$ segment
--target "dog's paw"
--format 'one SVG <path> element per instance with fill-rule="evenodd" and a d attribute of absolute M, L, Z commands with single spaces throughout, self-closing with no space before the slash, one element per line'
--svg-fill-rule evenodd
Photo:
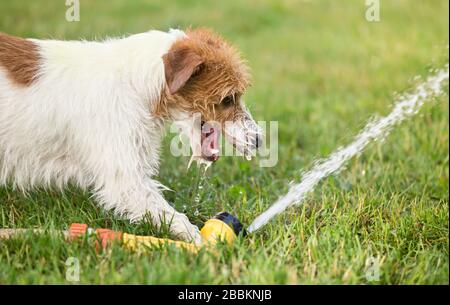
<path fill-rule="evenodd" d="M 171 233 L 175 235 L 176 237 L 188 242 L 192 242 L 198 245 L 202 244 L 202 239 L 199 228 L 195 225 L 191 224 L 189 220 L 184 214 L 178 213 L 173 219 L 170 228 Z"/>

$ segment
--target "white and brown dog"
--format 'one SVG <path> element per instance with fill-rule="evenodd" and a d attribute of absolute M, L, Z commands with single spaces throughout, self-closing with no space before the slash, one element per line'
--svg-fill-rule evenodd
<path fill-rule="evenodd" d="M 156 227 L 167 221 L 173 235 L 186 240 L 201 241 L 198 228 L 190 223 L 186 216 L 174 210 L 162 196 L 163 185 L 153 179 L 158 170 L 161 139 L 164 131 L 164 122 L 171 121 L 187 122 L 196 113 L 200 113 L 203 122 L 214 121 L 220 123 L 227 138 L 242 152 L 246 153 L 258 146 L 260 131 L 243 104 L 241 97 L 249 85 L 249 72 L 237 50 L 212 31 L 205 29 L 189 29 L 185 31 L 173 30 L 167 32 L 153 31 L 100 42 L 23 39 L 0 33 L 0 184 L 10 183 L 23 190 L 36 186 L 54 185 L 61 187 L 71 182 L 82 188 L 91 190 L 100 205 L 134 221 L 138 221 L 148 212 Z M 194 137 L 190 138 L 196 161 L 211 162 L 218 159 L 218 130 L 212 129 L 202 133 L 200 143 L 209 142 L 198 150 Z M 194 128 L 193 123 L 186 128 Z"/>

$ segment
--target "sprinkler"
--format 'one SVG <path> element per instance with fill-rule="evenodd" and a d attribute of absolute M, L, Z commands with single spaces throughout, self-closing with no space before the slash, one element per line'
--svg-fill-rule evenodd
<path fill-rule="evenodd" d="M 200 232 L 202 239 L 202 244 L 198 245 L 197 244 L 163 238 L 159 238 L 151 236 L 143 236 L 135 235 L 113 230 L 100 228 L 97 229 L 89 228 L 87 224 L 72 223 L 68 231 L 62 231 L 65 237 L 71 240 L 85 236 L 95 236 L 96 240 L 95 245 L 98 250 L 106 248 L 110 244 L 116 242 L 120 243 L 127 249 L 140 252 L 145 251 L 152 248 L 170 245 L 196 253 L 203 248 L 213 246 L 219 241 L 224 242 L 231 245 L 240 233 L 245 234 L 243 226 L 237 218 L 226 212 L 222 212 L 205 222 L 203 227 Z M 18 235 L 27 231 L 26 229 L 0 229 L 0 238 L 9 238 Z M 42 230 L 31 230 L 37 233 L 42 233 Z"/>
<path fill-rule="evenodd" d="M 117 241 L 122 243 L 125 248 L 135 251 L 144 251 L 149 248 L 155 247 L 160 247 L 166 245 L 171 245 L 194 252 L 198 252 L 202 247 L 214 245 L 219 241 L 231 244 L 241 232 L 244 233 L 243 226 L 237 218 L 226 212 L 222 212 L 205 222 L 203 227 L 200 232 L 202 239 L 202 244 L 198 245 L 191 243 L 163 238 L 159 238 L 151 236 L 140 236 L 107 229 L 91 229 L 85 224 L 72 224 L 69 230 L 70 237 L 76 237 L 93 234 L 97 235 L 98 239 L 101 244 L 102 248 L 106 248 L 109 243 Z"/>

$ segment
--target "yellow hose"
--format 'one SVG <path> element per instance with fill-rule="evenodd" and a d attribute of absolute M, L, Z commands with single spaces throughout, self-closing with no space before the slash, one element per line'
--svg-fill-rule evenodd
<path fill-rule="evenodd" d="M 202 246 L 198 246 L 194 244 L 181 241 L 177 241 L 163 238 L 158 238 L 150 236 L 139 236 L 131 234 L 123 233 L 122 241 L 125 248 L 138 252 L 142 252 L 152 248 L 158 247 L 160 248 L 169 245 L 174 245 L 175 247 L 185 249 L 194 253 L 196 253 L 200 250 Z"/>
<path fill-rule="evenodd" d="M 232 228 L 225 223 L 217 219 L 210 219 L 205 224 L 200 233 L 203 239 L 203 244 L 201 245 L 163 238 L 158 238 L 151 236 L 141 236 L 125 233 L 123 233 L 122 240 L 124 247 L 130 250 L 141 252 L 156 247 L 160 248 L 169 245 L 173 245 L 178 248 L 184 249 L 194 253 L 196 253 L 206 246 L 215 244 L 219 240 L 224 241 L 230 244 L 235 240 L 236 236 Z"/>

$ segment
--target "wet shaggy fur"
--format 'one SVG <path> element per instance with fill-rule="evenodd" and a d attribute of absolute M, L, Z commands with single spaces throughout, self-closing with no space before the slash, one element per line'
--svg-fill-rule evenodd
<path fill-rule="evenodd" d="M 187 30 L 188 39 L 179 40 L 172 45 L 168 53 L 163 56 L 166 73 L 166 79 L 170 93 L 163 102 L 170 108 L 176 106 L 187 112 L 194 113 L 201 113 L 205 121 L 219 121 L 234 120 L 235 110 L 240 110 L 239 100 L 250 84 L 250 76 L 248 68 L 236 49 L 225 41 L 220 36 L 208 29 Z M 176 67 L 181 68 L 179 72 Z"/>

